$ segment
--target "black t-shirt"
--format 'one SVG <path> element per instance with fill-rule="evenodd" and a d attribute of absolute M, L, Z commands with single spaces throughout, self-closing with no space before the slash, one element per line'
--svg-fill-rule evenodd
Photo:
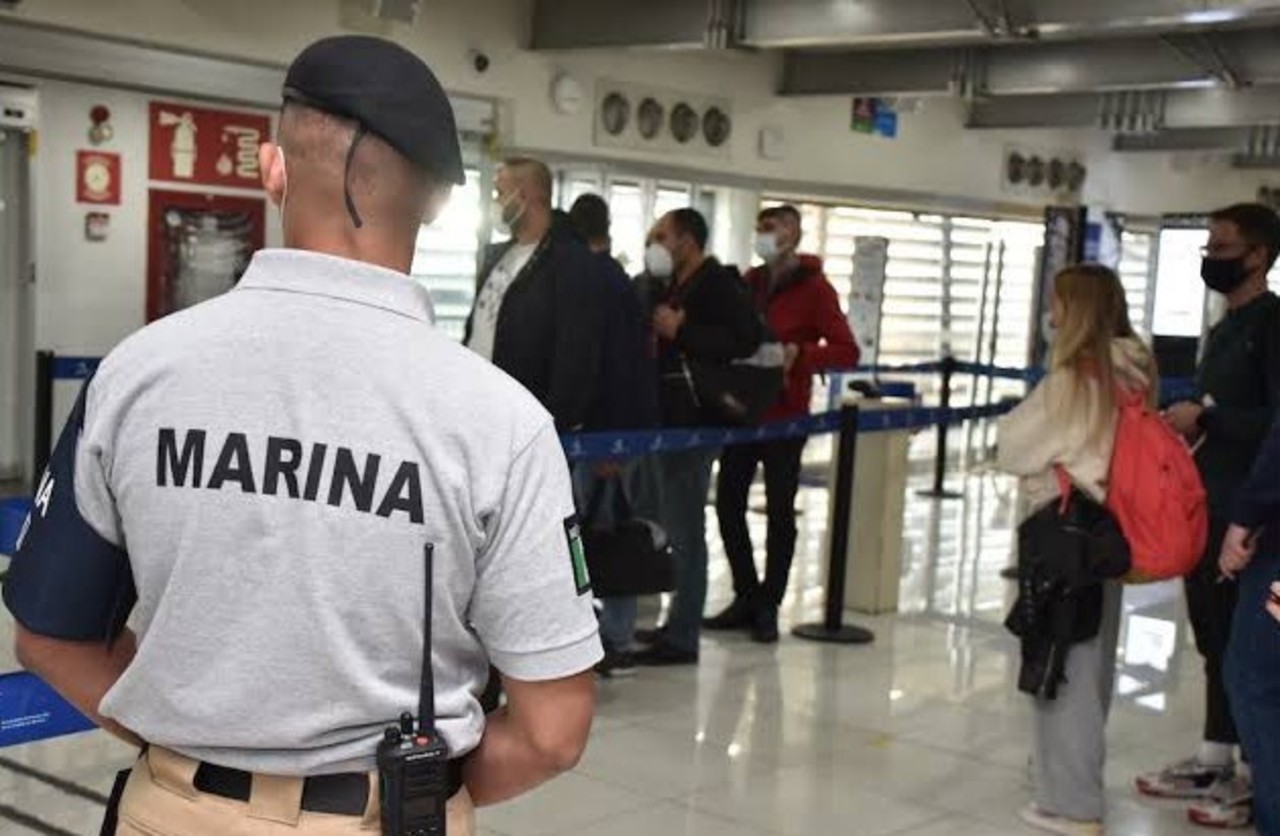
<path fill-rule="evenodd" d="M 1280 406 L 1280 297 L 1268 292 L 1242 307 L 1231 312 L 1210 331 L 1196 378 L 1200 392 L 1213 400 L 1200 421 L 1207 435 L 1196 458 L 1208 495 L 1210 508 L 1216 514 L 1228 513 L 1239 489 L 1248 475 L 1272 421 Z"/>

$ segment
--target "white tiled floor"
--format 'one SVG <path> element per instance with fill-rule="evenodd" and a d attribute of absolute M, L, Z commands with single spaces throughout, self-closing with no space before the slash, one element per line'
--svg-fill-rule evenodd
<path fill-rule="evenodd" d="M 1007 480 L 976 474 L 965 479 L 966 500 L 941 504 L 912 498 L 907 511 L 902 616 L 856 619 L 877 631 L 876 644 L 857 648 L 818 646 L 787 637 L 775 648 L 761 648 L 739 638 L 707 637 L 699 668 L 643 671 L 635 678 L 602 683 L 598 720 L 588 753 L 576 772 L 515 803 L 483 811 L 479 820 L 487 836 L 653 836 L 849 834 L 853 836 L 1009 836 L 1025 832 L 1014 816 L 1027 799 L 1028 706 L 1016 690 L 1016 646 L 1000 626 L 1012 588 L 997 575 L 1009 558 L 1015 495 Z M 1134 798 L 1128 787 L 1134 772 L 1185 754 L 1198 736 L 1201 701 L 1198 661 L 1189 646 L 1176 586 L 1130 589 L 1122 645 L 1120 691 L 1111 726 L 1111 833 L 1123 836 L 1172 836 L 1192 832 L 1178 806 L 1151 804 Z M 106 793 L 113 768 L 129 758 L 126 749 L 97 733 L 0 752 L 0 756 Z M 40 818 L 56 833 L 95 834 L 99 805 L 13 773 L 0 759 L 0 804 Z M 818 616 L 822 599 L 820 542 L 826 517 L 826 493 L 807 488 L 802 496 L 800 555 L 784 617 L 791 621 Z M 711 610 L 728 600 L 727 570 L 714 535 Z M 0 817 L 0 834 L 34 833 Z M 763 517 L 753 517 L 753 527 L 762 539 Z"/>

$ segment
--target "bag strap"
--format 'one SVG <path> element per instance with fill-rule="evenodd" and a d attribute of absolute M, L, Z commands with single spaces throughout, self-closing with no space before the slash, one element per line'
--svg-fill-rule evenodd
<path fill-rule="evenodd" d="M 585 506 L 583 523 L 590 526 L 597 518 L 604 500 L 604 495 L 611 484 L 615 487 L 614 494 L 614 525 L 632 518 L 633 510 L 624 490 L 620 479 L 596 479 Z"/>
<path fill-rule="evenodd" d="M 1059 464 L 1054 464 L 1054 470 L 1058 483 L 1061 498 L 1059 510 L 1060 515 L 1065 515 L 1069 508 L 1070 500 L 1073 488 L 1073 483 L 1069 474 L 1063 466 Z"/>

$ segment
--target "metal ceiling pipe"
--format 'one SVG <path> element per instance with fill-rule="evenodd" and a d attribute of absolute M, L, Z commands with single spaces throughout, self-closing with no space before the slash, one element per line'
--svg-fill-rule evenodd
<path fill-rule="evenodd" d="M 1280 23 L 1280 0 L 1018 0 L 1016 20 L 1006 0 L 997 0 L 994 15 L 980 3 L 992 4 L 987 0 L 741 0 L 738 11 L 742 46 L 764 49 L 821 47 L 884 48 L 955 46 L 989 44 L 995 37 L 1036 41 L 1086 39 L 1199 31 L 1216 27 L 1249 27 Z M 706 5 L 686 0 L 537 0 L 534 10 L 532 49 L 571 49 L 610 46 L 689 47 L 706 46 Z"/>
<path fill-rule="evenodd" d="M 1123 125 L 1128 105 L 1123 99 L 1109 101 L 1103 94 L 1068 94 L 1052 96 L 1014 96 L 979 99 L 969 109 L 967 124 L 970 128 L 997 129 L 1099 127 L 1105 118 L 1115 119 L 1110 126 Z M 1159 96 L 1154 125 L 1160 129 L 1242 127 L 1261 125 L 1280 125 L 1280 85 L 1248 88 L 1236 91 L 1223 89 L 1164 90 Z"/>

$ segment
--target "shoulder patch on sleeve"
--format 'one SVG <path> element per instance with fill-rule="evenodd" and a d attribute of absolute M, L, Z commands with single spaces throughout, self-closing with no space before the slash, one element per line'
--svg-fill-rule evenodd
<path fill-rule="evenodd" d="M 580 522 L 576 514 L 565 519 L 564 525 L 577 595 L 581 596 L 591 592 L 591 583 L 587 563 Z"/>

